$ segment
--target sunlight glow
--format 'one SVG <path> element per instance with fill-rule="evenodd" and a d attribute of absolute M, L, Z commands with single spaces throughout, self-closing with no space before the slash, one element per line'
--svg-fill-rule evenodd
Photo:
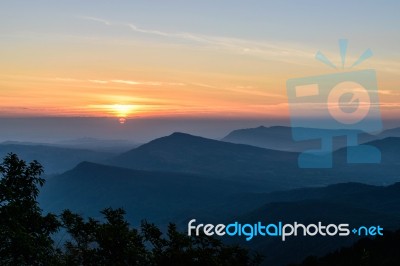
<path fill-rule="evenodd" d="M 135 111 L 138 109 L 138 105 L 124 104 L 114 104 L 110 105 L 91 105 L 88 107 L 99 112 L 103 112 L 106 111 L 107 113 L 117 117 L 120 118 L 120 122 L 124 119 L 125 119 Z"/>
<path fill-rule="evenodd" d="M 112 105 L 110 109 L 117 117 L 124 118 L 126 117 L 134 111 L 136 106 L 134 105 L 118 104 L 114 104 L 116 105 Z"/>

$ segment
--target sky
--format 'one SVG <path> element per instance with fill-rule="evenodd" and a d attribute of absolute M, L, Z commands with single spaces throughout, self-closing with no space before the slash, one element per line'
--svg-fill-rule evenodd
<path fill-rule="evenodd" d="M 316 52 L 321 51 L 335 64 L 340 64 L 338 40 L 344 38 L 349 40 L 346 62 L 347 68 L 369 47 L 374 56 L 351 70 L 376 69 L 379 90 L 379 103 L 384 120 L 394 120 L 400 113 L 400 34 L 399 1 L 391 1 L 229 1 L 225 0 L 179 1 L 88 1 L 22 1 L 16 0 L 0 2 L 0 117 L 5 121 L 27 121 L 26 118 L 60 118 L 41 121 L 52 121 L 54 127 L 73 118 L 113 118 L 121 123 L 144 119 L 216 120 L 258 121 L 253 125 L 267 121 L 287 122 L 289 113 L 286 83 L 287 79 L 336 73 L 349 69 L 334 69 L 314 59 Z M 18 130 L 9 124 L 2 123 L 3 133 Z M 0 132 L 0 139 L 7 137 Z M 88 130 L 83 135 L 91 135 Z"/>

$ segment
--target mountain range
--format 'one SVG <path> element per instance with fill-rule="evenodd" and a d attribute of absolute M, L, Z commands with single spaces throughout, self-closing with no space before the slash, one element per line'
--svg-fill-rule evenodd
<path fill-rule="evenodd" d="M 236 144 L 213 140 L 182 133 L 175 133 L 169 136 L 154 140 L 139 147 L 117 156 L 106 162 L 110 165 L 134 169 L 164 171 L 205 175 L 216 178 L 227 178 L 231 180 L 241 180 L 255 185 L 262 190 L 273 190 L 297 188 L 310 185 L 314 186 L 353 181 L 380 185 L 392 183 L 399 180 L 400 165 L 395 163 L 399 157 L 396 148 L 400 143 L 400 138 L 388 138 L 367 143 L 381 149 L 383 164 L 347 164 L 347 149 L 343 148 L 333 152 L 334 167 L 330 169 L 299 169 L 297 160 L 300 153 L 271 150 L 243 144 Z"/>
<path fill-rule="evenodd" d="M 316 223 L 320 221 L 325 225 L 333 223 L 337 224 L 344 223 L 350 224 L 351 228 L 362 226 L 375 226 L 379 225 L 386 230 L 397 230 L 400 226 L 400 183 L 384 187 L 367 185 L 358 183 L 343 183 L 320 188 L 310 188 L 279 192 L 260 194 L 250 194 L 233 196 L 229 203 L 218 208 L 224 208 L 234 205 L 237 213 L 245 213 L 230 220 L 253 224 L 259 221 L 266 223 L 275 223 L 279 221 L 286 223 L 292 223 L 297 222 L 305 224 Z M 352 235 L 348 237 L 298 237 L 287 239 L 284 243 L 279 239 L 259 237 L 247 242 L 241 239 L 235 242 L 230 239 L 229 241 L 247 246 L 258 251 L 265 256 L 264 265 L 283 265 L 304 260 L 308 255 L 321 256 L 342 246 L 348 246 L 361 237 Z M 261 206 L 246 213 L 245 209 L 250 210 L 252 206 Z"/>
<path fill-rule="evenodd" d="M 270 222 L 276 221 L 314 223 L 320 221 L 331 223 L 345 222 L 355 226 L 366 224 L 381 225 L 388 229 L 400 228 L 400 182 L 400 171 L 399 156 L 400 138 L 392 137 L 371 140 L 365 143 L 377 147 L 382 153 L 382 164 L 346 164 L 347 148 L 340 148 L 333 152 L 334 167 L 330 169 L 300 169 L 297 164 L 298 152 L 277 150 L 204 138 L 183 133 L 174 133 L 119 154 L 81 149 L 75 149 L 31 144 L 0 144 L 0 153 L 15 152 L 26 160 L 36 159 L 44 165 L 47 171 L 54 174 L 42 189 L 39 200 L 43 210 L 58 213 L 67 208 L 84 215 L 98 218 L 99 210 L 109 207 L 123 207 L 127 212 L 127 218 L 131 224 L 137 225 L 142 219 L 146 219 L 165 228 L 168 222 L 175 222 L 184 231 L 189 220 L 194 218 L 205 223 L 227 223 L 238 220 L 243 223 Z M 240 239 L 225 239 L 225 241 L 246 245 L 264 255 L 266 265 L 281 265 L 298 262 L 310 255 L 320 256 L 341 246 L 351 244 L 358 238 L 353 236 L 346 238 L 295 238 L 283 243 L 276 239 L 256 238 L 250 242 Z"/>
<path fill-rule="evenodd" d="M 42 190 L 39 200 L 44 210 L 58 213 L 67 208 L 79 213 L 97 218 L 98 210 L 108 207 L 123 207 L 127 212 L 127 219 L 136 226 L 143 218 L 156 223 L 163 228 L 171 221 L 177 223 L 182 230 L 186 230 L 187 221 L 194 218 L 203 223 L 226 223 L 237 221 L 242 223 L 273 222 L 282 221 L 286 223 L 301 222 L 306 224 L 320 221 L 326 223 L 348 223 L 352 226 L 369 225 L 379 225 L 387 229 L 395 229 L 400 227 L 400 183 L 384 187 L 353 183 L 345 183 L 316 188 L 306 188 L 267 193 L 253 193 L 254 188 L 245 184 L 232 182 L 222 179 L 210 178 L 189 174 L 134 170 L 83 162 L 72 170 L 49 180 Z M 329 239 L 321 237 L 307 238 L 302 237 L 289 239 L 283 244 L 280 239 L 258 237 L 247 243 L 244 239 L 226 239 L 227 242 L 244 245 L 265 255 L 265 265 L 283 265 L 294 262 L 298 262 L 310 255 L 320 256 L 343 245 L 350 245 L 359 238 L 351 236 L 347 238 L 334 237 Z"/>
<path fill-rule="evenodd" d="M 15 153 L 22 159 L 28 161 L 37 160 L 43 165 L 46 176 L 62 173 L 74 167 L 82 161 L 92 161 L 94 162 L 103 161 L 115 155 L 114 153 L 88 150 L 84 149 L 59 147 L 53 146 L 46 144 L 35 144 L 31 143 L 19 144 L 7 142 L 0 144 L 0 158 L 4 157 L 9 153 Z"/>
<path fill-rule="evenodd" d="M 270 149 L 286 151 L 303 151 L 307 149 L 319 148 L 320 144 L 320 139 L 313 139 L 302 141 L 293 141 L 292 130 L 301 130 L 306 132 L 314 129 L 294 128 L 283 126 L 276 126 L 268 127 L 261 126 L 254 128 L 239 129 L 231 132 L 220 140 L 233 143 L 244 144 Z M 353 132 L 359 134 L 358 138 L 359 144 L 391 137 L 400 137 L 400 128 L 392 128 L 384 131 L 376 135 L 373 135 L 352 130 L 347 130 L 348 132 Z M 334 149 L 339 149 L 344 147 L 347 145 L 345 137 L 336 137 L 334 140 Z M 326 132 L 322 134 L 335 134 L 335 132 L 340 132 L 340 134 L 346 131 L 346 130 L 324 129 L 326 130 L 318 129 L 320 132 Z"/>
<path fill-rule="evenodd" d="M 82 162 L 73 169 L 48 180 L 41 192 L 39 200 L 44 210 L 58 213 L 67 208 L 87 216 L 96 217 L 101 209 L 108 207 L 124 207 L 127 211 L 127 217 L 129 221 L 136 224 L 145 219 L 165 225 L 171 221 L 179 222 L 182 217 L 190 217 L 202 212 L 204 216 L 208 216 L 208 211 L 216 202 L 220 202 L 232 193 L 237 193 L 245 191 L 252 192 L 253 188 L 240 182 L 232 182 L 225 180 L 213 179 L 190 174 L 135 170 L 86 162 Z"/>

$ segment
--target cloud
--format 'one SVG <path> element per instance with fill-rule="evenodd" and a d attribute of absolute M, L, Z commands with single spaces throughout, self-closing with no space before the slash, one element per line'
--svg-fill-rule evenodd
<path fill-rule="evenodd" d="M 100 84 L 107 84 L 110 82 L 103 80 L 88 80 L 88 82 Z"/>
<path fill-rule="evenodd" d="M 165 37 L 170 37 L 183 39 L 200 42 L 208 43 L 212 43 L 212 41 L 207 39 L 207 37 L 199 35 L 188 33 L 172 33 L 155 30 L 145 29 L 131 23 L 112 22 L 104 19 L 88 16 L 80 16 L 80 18 L 86 20 L 100 23 L 109 26 L 119 26 L 126 27 L 133 31 L 140 33 L 155 35 Z"/>
<path fill-rule="evenodd" d="M 213 89 L 218 89 L 216 88 L 218 87 L 214 86 L 208 84 L 202 83 L 192 83 L 190 84 L 196 86 L 201 87 Z"/>
<path fill-rule="evenodd" d="M 169 85 L 174 86 L 185 86 L 185 83 L 169 82 L 148 81 L 142 81 L 126 80 L 122 80 L 116 79 L 118 80 L 103 81 L 107 83 L 109 82 L 122 84 L 131 85 L 140 85 L 157 86 Z"/>
<path fill-rule="evenodd" d="M 129 85 L 138 85 L 143 84 L 143 83 L 135 81 L 129 80 L 111 80 L 111 82 L 116 83 L 124 84 Z"/>
<path fill-rule="evenodd" d="M 181 82 L 172 82 L 150 81 L 139 81 L 135 80 L 113 79 L 109 80 L 93 79 L 81 79 L 66 77 L 43 77 L 23 76 L 8 76 L 8 78 L 17 79 L 22 79 L 22 78 L 30 80 L 37 80 L 53 82 L 63 82 L 70 83 L 87 82 L 97 84 L 107 84 L 114 83 L 121 84 L 137 86 L 135 85 L 161 86 L 186 86 L 186 84 Z"/>
<path fill-rule="evenodd" d="M 80 80 L 73 78 L 63 78 L 57 77 L 55 78 L 49 78 L 49 80 L 57 81 L 68 82 L 76 82 Z"/>
<path fill-rule="evenodd" d="M 113 83 L 129 85 L 139 85 L 158 86 L 162 86 L 166 85 L 175 86 L 183 86 L 187 85 L 185 83 L 177 82 L 171 82 L 149 81 L 142 81 L 132 80 L 114 79 L 108 80 L 92 79 L 84 80 L 86 79 L 66 78 L 62 78 L 56 77 L 58 78 L 43 78 L 43 80 L 53 81 L 70 82 L 88 82 L 98 84 L 108 84 Z"/>
<path fill-rule="evenodd" d="M 86 20 L 97 22 L 100 22 L 101 23 L 109 26 L 113 24 L 112 23 L 106 20 L 94 17 L 88 16 L 80 16 L 79 18 Z"/>
<path fill-rule="evenodd" d="M 203 34 L 184 32 L 170 32 L 152 29 L 147 29 L 131 23 L 116 22 L 107 20 L 100 18 L 88 16 L 82 16 L 78 18 L 90 21 L 113 27 L 124 27 L 136 33 L 151 35 L 160 37 L 187 41 L 190 43 L 200 45 L 204 48 L 209 49 L 213 49 L 238 54 L 252 56 L 263 59 L 271 60 L 305 66 L 315 65 L 314 60 L 317 49 L 313 48 L 308 44 L 293 43 L 269 41 L 270 40 L 262 41 L 245 39 L 220 36 L 212 36 Z M 374 64 L 376 69 L 390 74 L 397 74 L 400 70 L 400 63 L 396 60 L 385 58 L 374 59 Z M 348 57 L 347 60 L 356 60 L 356 57 Z"/>
<path fill-rule="evenodd" d="M 99 18 L 87 16 L 81 16 L 80 19 L 91 21 L 103 24 L 107 26 L 124 27 L 129 29 L 137 33 L 145 34 L 167 38 L 171 38 L 188 41 L 205 46 L 206 48 L 210 48 L 248 55 L 266 57 L 284 61 L 289 59 L 302 58 L 306 57 L 312 59 L 314 58 L 315 52 L 312 50 L 308 50 L 303 47 L 299 48 L 293 48 L 293 45 L 269 42 L 257 41 L 236 38 L 213 36 L 193 33 L 181 32 L 175 33 L 143 28 L 131 23 L 114 22 Z"/>
<path fill-rule="evenodd" d="M 380 103 L 379 105 L 381 108 L 390 109 L 400 109 L 400 103 Z"/>
<path fill-rule="evenodd" d="M 378 89 L 378 90 L 374 91 L 376 90 L 368 91 L 370 93 L 377 93 L 383 95 L 400 95 L 400 92 L 395 90 L 389 90 Z M 353 92 L 363 92 L 366 90 L 359 88 L 355 88 L 354 87 Z"/>
<path fill-rule="evenodd" d="M 390 90 L 383 90 L 379 89 L 378 92 L 379 94 L 386 95 L 399 95 L 400 93 L 398 91 Z"/>
<path fill-rule="evenodd" d="M 246 94 L 251 95 L 264 97 L 279 98 L 286 98 L 286 95 L 282 94 L 274 93 L 261 90 L 257 90 L 252 86 L 237 86 L 236 88 L 230 89 L 229 89 L 230 91 L 242 94 Z"/>

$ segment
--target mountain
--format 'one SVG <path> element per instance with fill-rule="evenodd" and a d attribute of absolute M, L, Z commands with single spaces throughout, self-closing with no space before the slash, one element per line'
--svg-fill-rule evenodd
<path fill-rule="evenodd" d="M 57 147 L 45 145 L 36 145 L 6 144 L 0 144 L 0 158 L 2 158 L 10 152 L 17 154 L 20 158 L 29 162 L 33 160 L 37 160 L 44 166 L 45 174 L 50 175 L 64 172 L 74 167 L 79 163 L 83 161 L 91 161 L 96 162 L 105 160 L 114 155 L 106 152 L 99 152 L 81 149 L 76 149 Z"/>
<path fill-rule="evenodd" d="M 400 137 L 387 137 L 387 138 L 376 140 L 367 143 L 365 144 L 371 145 L 376 147 L 381 151 L 382 157 L 382 163 L 386 165 L 389 164 L 398 164 L 400 161 L 400 151 L 399 153 L 400 145 Z"/>
<path fill-rule="evenodd" d="M 275 169 L 284 169 L 291 165 L 295 166 L 297 162 L 297 154 L 288 152 L 284 152 L 264 149 L 247 145 L 235 144 L 214 140 L 204 138 L 182 133 L 173 133 L 172 135 L 154 140 L 137 148 L 122 154 L 107 162 L 108 164 L 116 166 L 142 170 L 178 172 L 204 175 L 216 178 L 228 178 L 231 180 L 240 180 L 255 184 L 261 188 L 265 188 L 271 185 L 275 189 L 279 187 L 291 187 L 291 184 L 295 186 L 297 182 L 293 180 L 293 184 L 289 182 L 285 177 L 280 175 Z"/>
<path fill-rule="evenodd" d="M 330 184 L 348 182 L 361 182 L 370 184 L 381 185 L 389 184 L 400 181 L 398 174 L 400 170 L 400 165 L 394 162 L 387 164 L 347 164 L 347 149 L 341 149 L 333 153 L 333 168 L 323 169 L 298 169 L 298 153 L 271 150 L 242 144 L 236 144 L 203 138 L 182 133 L 175 133 L 171 135 L 157 139 L 120 155 L 106 162 L 111 165 L 133 169 L 162 171 L 197 174 L 217 178 L 222 178 L 232 180 L 241 180 L 258 187 L 260 191 L 268 191 L 297 188 L 309 186 L 322 186 Z M 384 160 L 396 151 L 391 147 L 400 147 L 397 139 L 389 139 L 371 144 L 381 145 Z M 311 162 L 319 157 L 310 157 Z M 384 141 L 388 143 L 383 145 Z"/>
<path fill-rule="evenodd" d="M 261 126 L 260 127 L 234 130 L 222 139 L 222 141 L 241 144 L 245 144 L 270 149 L 286 151 L 303 151 L 310 148 L 317 148 L 321 145 L 319 140 L 294 141 L 292 135 L 293 128 L 290 127 L 280 126 L 267 127 Z M 359 143 L 364 143 L 389 137 L 400 137 L 400 128 L 395 128 L 386 130 L 376 135 L 372 135 L 365 133 L 359 134 Z M 335 137 L 334 144 L 334 150 L 346 147 L 346 137 Z M 322 131 L 331 132 L 335 132 L 339 131 L 343 133 L 347 131 L 354 132 L 350 130 L 342 130 L 324 129 L 326 130 L 319 129 Z M 297 128 L 300 130 L 308 130 L 303 128 Z"/>
<path fill-rule="evenodd" d="M 292 190 L 271 192 L 272 193 L 244 193 L 233 195 L 229 198 L 229 204 L 234 205 L 236 210 L 249 210 L 253 206 L 260 206 L 266 204 L 280 202 L 290 203 L 295 202 L 308 202 L 312 201 L 319 202 L 328 202 L 350 206 L 361 209 L 367 209 L 371 211 L 381 212 L 398 216 L 400 217 L 400 182 L 387 186 L 376 186 L 357 183 L 343 183 L 331 185 L 325 187 L 311 188 L 304 188 Z M 229 208 L 227 205 L 222 207 Z"/>
<path fill-rule="evenodd" d="M 292 203 L 293 202 L 317 201 L 330 202 L 378 212 L 383 212 L 387 214 L 395 215 L 400 217 L 400 188 L 400 182 L 389 186 L 376 186 L 359 183 L 341 183 L 330 185 L 325 187 L 311 188 L 303 188 L 291 190 L 266 193 L 244 193 L 234 194 L 230 196 L 225 204 L 217 207 L 232 215 L 236 213 L 244 213 L 258 206 L 271 203 L 278 202 Z"/>
<path fill-rule="evenodd" d="M 250 194 L 239 196 L 233 196 L 225 206 L 232 205 L 236 206 L 237 213 L 242 213 L 247 208 L 249 212 L 230 220 L 253 224 L 259 221 L 266 223 L 275 223 L 279 221 L 286 223 L 298 222 L 306 224 L 322 222 L 326 224 L 335 223 L 348 223 L 352 228 L 362 226 L 374 226 L 379 225 L 386 230 L 394 230 L 400 228 L 400 183 L 384 187 L 353 183 L 333 185 L 321 188 L 310 188 L 263 194 Z M 265 265 L 284 265 L 291 263 L 298 262 L 311 255 L 320 256 L 343 246 L 351 245 L 358 237 L 352 235 L 346 238 L 340 237 L 327 238 L 321 237 L 296 237 L 283 242 L 279 239 L 262 237 L 257 237 L 248 243 L 242 239 L 236 241 L 240 243 L 258 251 L 265 256 Z M 261 207 L 251 210 L 251 206 L 260 206 L 261 201 L 265 203 Z"/>
<path fill-rule="evenodd" d="M 368 238 L 364 238 L 359 240 L 352 246 L 333 251 L 322 257 L 311 256 L 306 259 L 300 264 L 291 264 L 291 266 L 335 266 L 339 265 L 343 266 L 364 265 L 400 265 L 400 255 L 398 245 L 400 242 L 400 230 L 395 231 L 397 232 L 386 231 L 383 236 L 374 239 Z"/>
<path fill-rule="evenodd" d="M 265 223 L 281 221 L 285 223 L 293 224 L 295 222 L 301 223 L 306 225 L 321 222 L 325 225 L 346 223 L 350 225 L 350 230 L 363 226 L 380 226 L 386 229 L 396 229 L 400 227 L 400 217 L 382 212 L 377 212 L 344 204 L 314 200 L 289 203 L 285 202 L 279 203 L 270 203 L 255 211 L 239 219 L 243 223 L 248 223 L 253 224 L 262 221 Z M 303 260 L 310 255 L 317 256 L 323 255 L 340 247 L 350 245 L 360 237 L 350 235 L 347 237 L 321 237 L 323 236 L 307 237 L 302 236 L 289 238 L 284 242 L 280 239 L 276 238 L 261 237 L 255 238 L 249 243 L 242 241 L 238 243 L 245 245 L 259 252 L 265 256 L 264 265 L 286 265 L 289 263 L 298 262 Z"/>
<path fill-rule="evenodd" d="M 84 162 L 73 169 L 48 180 L 40 194 L 39 201 L 43 210 L 58 213 L 67 208 L 84 215 L 98 218 L 98 211 L 106 207 L 122 207 L 126 209 L 128 222 L 135 225 L 144 219 L 154 222 L 163 228 L 169 222 L 176 222 L 182 230 L 186 230 L 187 222 L 194 218 L 200 223 L 228 223 L 234 221 L 253 224 L 259 221 L 266 223 L 281 221 L 288 223 L 296 221 L 307 224 L 320 222 L 327 223 L 348 223 L 352 226 L 369 225 L 379 225 L 387 229 L 400 228 L 400 183 L 384 187 L 355 183 L 336 184 L 324 187 L 305 188 L 267 193 L 253 193 L 257 190 L 248 183 L 184 173 L 136 170 Z M 346 238 L 301 237 L 289 239 L 283 243 L 279 238 L 257 237 L 249 242 L 235 238 L 224 240 L 230 243 L 239 243 L 259 252 L 265 256 L 265 265 L 282 265 L 299 262 L 310 255 L 319 256 L 343 246 L 350 245 L 359 238 L 352 236 Z"/>
<path fill-rule="evenodd" d="M 127 218 L 132 223 L 137 223 L 144 219 L 164 225 L 173 221 L 179 223 L 180 219 L 199 215 L 208 218 L 212 219 L 213 215 L 209 215 L 208 209 L 216 203 L 225 200 L 228 194 L 253 190 L 240 182 L 232 182 L 207 178 L 195 175 L 161 172 L 153 172 L 127 169 L 86 162 L 83 162 L 71 170 L 49 179 L 40 194 L 39 202 L 44 210 L 58 213 L 67 208 L 87 216 L 98 217 L 99 211 L 107 207 L 123 207 L 127 212 Z"/>
<path fill-rule="evenodd" d="M 378 139 L 381 139 L 391 137 L 400 137 L 400 127 L 396 127 L 398 128 L 393 128 L 385 130 L 378 135 Z"/>
<path fill-rule="evenodd" d="M 225 205 L 219 206 L 216 208 L 223 209 L 232 216 L 238 213 L 244 213 L 255 208 L 255 206 L 261 206 L 268 203 L 277 202 L 292 202 L 308 200 L 326 200 L 344 198 L 348 195 L 353 195 L 356 193 L 368 193 L 384 189 L 382 188 L 384 187 L 350 182 L 348 183 L 342 183 L 321 187 L 316 187 L 302 188 L 290 190 L 277 191 L 264 193 L 240 193 L 231 195 Z"/>
<path fill-rule="evenodd" d="M 245 144 L 269 149 L 287 151 L 300 151 L 304 150 L 309 147 L 318 147 L 320 141 L 316 140 L 297 142 L 295 142 L 292 137 L 292 127 L 278 126 L 268 127 L 260 126 L 256 128 L 239 129 L 231 132 L 221 140 L 227 142 L 235 143 L 240 144 Z"/>
<path fill-rule="evenodd" d="M 394 137 L 388 137 L 390 138 L 380 139 L 365 143 L 366 145 L 370 145 L 378 148 L 381 154 L 381 162 L 377 164 L 367 164 L 363 163 L 355 164 L 347 164 L 347 148 L 343 148 L 333 153 L 333 156 L 335 160 L 332 170 L 335 171 L 337 176 L 340 175 L 347 178 L 347 181 L 354 181 L 372 184 L 385 185 L 400 181 L 399 174 L 400 170 L 400 166 L 399 162 L 400 158 L 400 154 L 398 151 L 400 147 L 400 138 Z M 369 153 L 360 153 L 359 158 L 368 158 Z"/>
<path fill-rule="evenodd" d="M 69 140 L 59 141 L 53 144 L 54 145 L 59 147 L 63 147 L 79 149 L 85 149 L 89 150 L 107 152 L 116 153 L 120 153 L 125 152 L 140 145 L 131 141 L 126 140 L 112 139 L 99 139 L 86 137 L 84 138 L 75 139 Z"/>

